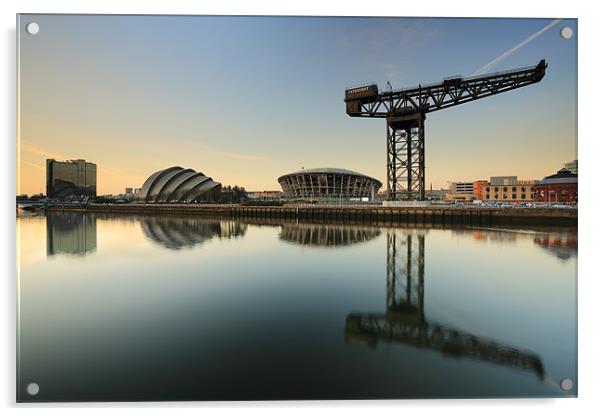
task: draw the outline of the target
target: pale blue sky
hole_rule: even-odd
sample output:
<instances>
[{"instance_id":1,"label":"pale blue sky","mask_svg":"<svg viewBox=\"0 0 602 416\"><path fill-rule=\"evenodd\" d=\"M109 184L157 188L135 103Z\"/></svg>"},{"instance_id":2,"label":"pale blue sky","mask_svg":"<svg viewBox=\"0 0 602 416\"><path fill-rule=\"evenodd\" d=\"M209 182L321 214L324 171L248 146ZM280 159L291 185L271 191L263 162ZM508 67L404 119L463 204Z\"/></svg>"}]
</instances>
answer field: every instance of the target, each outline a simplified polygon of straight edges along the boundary
<instances>
[{"instance_id":1,"label":"pale blue sky","mask_svg":"<svg viewBox=\"0 0 602 416\"><path fill-rule=\"evenodd\" d=\"M226 185L238 184L252 190L278 189L277 176L305 167L340 167L359 171L385 181L385 121L346 117L343 97L346 86L375 82L383 88L388 80L397 88L435 81L454 74L469 75L549 23L552 19L471 19L252 17L23 15L20 28L21 56L21 193L39 192L44 186L43 164L46 157L87 159L98 163L99 193L119 193L127 186L139 187L153 171L173 165L196 168ZM498 175L517 175L524 179L538 179L554 172L576 155L576 20L564 20L502 62L494 71L532 65L544 57L550 65L542 83L426 116L426 182L436 188L446 186L448 181L485 179ZM27 35L22 28L31 20L40 23L39 35ZM575 35L570 41L560 38L559 29L572 26Z\"/></svg>"}]
</instances>

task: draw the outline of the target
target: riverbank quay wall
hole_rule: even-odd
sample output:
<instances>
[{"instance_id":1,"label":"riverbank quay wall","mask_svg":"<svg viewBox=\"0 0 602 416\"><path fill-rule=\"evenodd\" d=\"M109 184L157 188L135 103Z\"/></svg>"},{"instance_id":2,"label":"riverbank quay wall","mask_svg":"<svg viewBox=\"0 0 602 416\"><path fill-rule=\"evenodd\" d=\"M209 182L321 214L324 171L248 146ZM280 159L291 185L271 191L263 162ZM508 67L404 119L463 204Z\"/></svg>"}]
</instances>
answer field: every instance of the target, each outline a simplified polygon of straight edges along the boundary
<instances>
[{"instance_id":1,"label":"riverbank quay wall","mask_svg":"<svg viewBox=\"0 0 602 416\"><path fill-rule=\"evenodd\" d=\"M47 207L48 211L55 211L166 215L194 215L234 219L243 218L287 219L311 222L327 221L331 222L352 223L451 224L481 226L510 225L521 226L571 226L576 227L578 222L577 209L533 208L484 208L462 207L419 207L343 206L288 205L282 206L250 206L228 205L184 204L89 204L84 206L56 205Z\"/></svg>"}]
</instances>

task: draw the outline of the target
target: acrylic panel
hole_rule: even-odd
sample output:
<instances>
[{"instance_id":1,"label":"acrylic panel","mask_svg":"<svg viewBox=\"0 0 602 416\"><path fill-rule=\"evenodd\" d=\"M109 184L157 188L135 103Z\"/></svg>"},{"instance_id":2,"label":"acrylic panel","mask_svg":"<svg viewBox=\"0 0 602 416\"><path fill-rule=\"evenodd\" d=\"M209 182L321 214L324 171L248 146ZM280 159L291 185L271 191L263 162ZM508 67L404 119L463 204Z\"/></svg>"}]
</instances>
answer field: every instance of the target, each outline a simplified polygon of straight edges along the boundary
<instances>
[{"instance_id":1,"label":"acrylic panel","mask_svg":"<svg viewBox=\"0 0 602 416\"><path fill-rule=\"evenodd\" d=\"M102 15L17 15L17 260L18 266L17 401L22 402L290 400L577 397L577 363L577 20L567 19Z\"/></svg>"}]
</instances>

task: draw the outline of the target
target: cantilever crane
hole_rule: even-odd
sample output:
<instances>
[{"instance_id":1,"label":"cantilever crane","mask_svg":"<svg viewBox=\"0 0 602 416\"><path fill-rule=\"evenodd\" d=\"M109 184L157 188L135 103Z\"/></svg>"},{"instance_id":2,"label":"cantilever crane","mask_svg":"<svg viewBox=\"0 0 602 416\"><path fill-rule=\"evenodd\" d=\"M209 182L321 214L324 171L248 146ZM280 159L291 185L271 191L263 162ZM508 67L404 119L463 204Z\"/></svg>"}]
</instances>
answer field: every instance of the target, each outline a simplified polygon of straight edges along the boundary
<instances>
[{"instance_id":1,"label":"cantilever crane","mask_svg":"<svg viewBox=\"0 0 602 416\"><path fill-rule=\"evenodd\" d=\"M458 76L445 79L440 83L425 85L394 91L379 91L376 84L348 89L345 92L346 112L350 117L386 118L387 122L387 191L389 200L425 200L424 122L427 113L451 107L539 82L544 77L547 66L545 60L541 60L537 65L530 67L480 76L465 78Z\"/></svg>"}]
</instances>

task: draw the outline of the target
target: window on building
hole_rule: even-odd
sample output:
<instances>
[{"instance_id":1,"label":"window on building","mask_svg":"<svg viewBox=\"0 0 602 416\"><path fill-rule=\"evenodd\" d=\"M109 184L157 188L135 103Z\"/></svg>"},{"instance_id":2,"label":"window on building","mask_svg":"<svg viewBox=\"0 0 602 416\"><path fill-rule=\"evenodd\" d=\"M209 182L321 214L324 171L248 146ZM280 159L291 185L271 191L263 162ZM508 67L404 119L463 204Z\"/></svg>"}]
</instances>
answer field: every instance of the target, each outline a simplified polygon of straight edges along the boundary
<instances>
[{"instance_id":1,"label":"window on building","mask_svg":"<svg viewBox=\"0 0 602 416\"><path fill-rule=\"evenodd\" d=\"M503 189L503 192L507 192L508 190L507 186L506 188L505 186Z\"/></svg>"},{"instance_id":2,"label":"window on building","mask_svg":"<svg viewBox=\"0 0 602 416\"><path fill-rule=\"evenodd\" d=\"M486 187L486 191L489 192L490 190L490 188L488 187Z\"/></svg>"},{"instance_id":3,"label":"window on building","mask_svg":"<svg viewBox=\"0 0 602 416\"><path fill-rule=\"evenodd\" d=\"M486 194L486 199L490 199L490 194Z\"/></svg>"},{"instance_id":4,"label":"window on building","mask_svg":"<svg viewBox=\"0 0 602 416\"><path fill-rule=\"evenodd\" d=\"M498 186L497 188L496 186L494 189L495 192L498 192L499 190ZM497 196L496 197L497 199Z\"/></svg>"},{"instance_id":5,"label":"window on building","mask_svg":"<svg viewBox=\"0 0 602 416\"><path fill-rule=\"evenodd\" d=\"M504 193L503 195L503 199L508 199L508 195Z\"/></svg>"},{"instance_id":6,"label":"window on building","mask_svg":"<svg viewBox=\"0 0 602 416\"><path fill-rule=\"evenodd\" d=\"M512 199L515 200L516 198L516 194L512 194Z\"/></svg>"},{"instance_id":7,"label":"window on building","mask_svg":"<svg viewBox=\"0 0 602 416\"><path fill-rule=\"evenodd\" d=\"M512 187L512 192L516 192L516 187Z\"/></svg>"},{"instance_id":8,"label":"window on building","mask_svg":"<svg viewBox=\"0 0 602 416\"><path fill-rule=\"evenodd\" d=\"M521 192L525 192L526 190L526 188L525 187L521 187Z\"/></svg>"},{"instance_id":9,"label":"window on building","mask_svg":"<svg viewBox=\"0 0 602 416\"><path fill-rule=\"evenodd\" d=\"M495 200L499 199L499 194L496 193L494 196L494 199L497 199Z\"/></svg>"},{"instance_id":10,"label":"window on building","mask_svg":"<svg viewBox=\"0 0 602 416\"><path fill-rule=\"evenodd\" d=\"M521 194L521 199L526 199L526 194L522 193L524 194Z\"/></svg>"}]
</instances>

